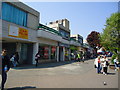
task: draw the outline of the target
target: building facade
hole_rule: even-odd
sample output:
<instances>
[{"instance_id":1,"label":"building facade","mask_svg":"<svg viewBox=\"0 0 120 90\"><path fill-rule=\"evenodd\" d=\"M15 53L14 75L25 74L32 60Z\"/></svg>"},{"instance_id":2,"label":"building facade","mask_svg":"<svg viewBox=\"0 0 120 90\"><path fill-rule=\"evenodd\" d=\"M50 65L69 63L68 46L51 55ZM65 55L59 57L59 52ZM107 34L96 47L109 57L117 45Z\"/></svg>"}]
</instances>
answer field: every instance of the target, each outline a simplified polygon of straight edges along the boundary
<instances>
[{"instance_id":1,"label":"building facade","mask_svg":"<svg viewBox=\"0 0 120 90\"><path fill-rule=\"evenodd\" d=\"M60 33L62 38L61 41L58 42L59 50L59 61L71 60L70 59L70 36L69 21L67 19L63 19L61 20L57 20L53 22L50 22L47 26L56 30Z\"/></svg>"},{"instance_id":2,"label":"building facade","mask_svg":"<svg viewBox=\"0 0 120 90\"><path fill-rule=\"evenodd\" d=\"M83 37L81 35L77 34L75 35L71 35L71 39L75 39L79 44L79 46L77 48L78 51L83 51L84 53L83 41Z\"/></svg>"},{"instance_id":3,"label":"building facade","mask_svg":"<svg viewBox=\"0 0 120 90\"><path fill-rule=\"evenodd\" d=\"M39 17L40 13L33 9L21 2L0 2L1 6L1 10L0 23L3 23L1 24L0 24L2 28L2 48L4 48L8 50L8 52L9 58L13 53L18 52L20 57L20 63L23 64L31 64L35 63L34 58L35 54L37 50L37 44L36 44L38 41L36 37L37 33L36 33L39 23Z\"/></svg>"},{"instance_id":4,"label":"building facade","mask_svg":"<svg viewBox=\"0 0 120 90\"><path fill-rule=\"evenodd\" d=\"M59 61L59 51L58 42L60 42L62 38L59 32L51 28L41 24L40 23L37 31L37 38L38 38L40 42L38 42L39 44L39 46L38 50L40 51L40 62L48 62Z\"/></svg>"},{"instance_id":5,"label":"building facade","mask_svg":"<svg viewBox=\"0 0 120 90\"><path fill-rule=\"evenodd\" d=\"M0 14L0 28L2 32L0 33L2 36L2 40L1 38L2 44L2 48L4 48L8 50L8 54L10 58L12 54L13 56L13 53L18 52L20 58L19 62L22 64L35 64L35 56L37 52L40 52L40 59L39 61L40 63L45 62L55 62L71 60L71 52L79 50L79 49L83 43L83 39L82 36L78 35L75 37L70 37L70 36L69 21L66 19L56 20L55 22L51 22L46 26L44 25L39 23L40 13L37 11L28 6L21 2L0 2L0 9L1 7Z\"/></svg>"},{"instance_id":6,"label":"building facade","mask_svg":"<svg viewBox=\"0 0 120 90\"><path fill-rule=\"evenodd\" d=\"M81 45L82 47L83 43L83 37L81 35L77 34L75 35L71 35L71 38L73 38L78 41Z\"/></svg>"}]
</instances>

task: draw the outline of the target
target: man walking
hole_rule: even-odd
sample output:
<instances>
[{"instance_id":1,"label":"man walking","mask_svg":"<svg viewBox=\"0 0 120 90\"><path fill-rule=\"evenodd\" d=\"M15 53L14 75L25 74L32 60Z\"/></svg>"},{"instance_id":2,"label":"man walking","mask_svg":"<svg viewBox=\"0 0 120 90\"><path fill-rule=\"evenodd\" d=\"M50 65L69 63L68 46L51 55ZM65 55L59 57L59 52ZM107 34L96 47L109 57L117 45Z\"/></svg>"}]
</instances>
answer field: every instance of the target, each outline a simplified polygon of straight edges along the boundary
<instances>
[{"instance_id":1,"label":"man walking","mask_svg":"<svg viewBox=\"0 0 120 90\"><path fill-rule=\"evenodd\" d=\"M7 50L3 49L1 54L2 62L2 77L1 90L4 90L4 84L6 83L7 77L7 72L9 71L10 67L10 60L8 56L7 55Z\"/></svg>"},{"instance_id":2,"label":"man walking","mask_svg":"<svg viewBox=\"0 0 120 90\"><path fill-rule=\"evenodd\" d=\"M79 52L77 55L77 60L80 62L81 57Z\"/></svg>"}]
</instances>

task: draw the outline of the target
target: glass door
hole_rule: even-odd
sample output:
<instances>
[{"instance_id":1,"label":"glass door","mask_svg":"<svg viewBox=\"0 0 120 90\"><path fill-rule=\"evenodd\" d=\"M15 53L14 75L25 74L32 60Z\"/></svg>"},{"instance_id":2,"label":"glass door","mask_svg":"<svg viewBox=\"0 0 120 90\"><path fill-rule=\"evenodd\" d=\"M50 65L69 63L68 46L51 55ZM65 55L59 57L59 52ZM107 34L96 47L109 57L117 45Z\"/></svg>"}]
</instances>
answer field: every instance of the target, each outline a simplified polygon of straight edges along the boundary
<instances>
[{"instance_id":1,"label":"glass door","mask_svg":"<svg viewBox=\"0 0 120 90\"><path fill-rule=\"evenodd\" d=\"M20 55L21 57L21 61L22 63L26 63L27 61L27 44L21 44L21 51Z\"/></svg>"}]
</instances>

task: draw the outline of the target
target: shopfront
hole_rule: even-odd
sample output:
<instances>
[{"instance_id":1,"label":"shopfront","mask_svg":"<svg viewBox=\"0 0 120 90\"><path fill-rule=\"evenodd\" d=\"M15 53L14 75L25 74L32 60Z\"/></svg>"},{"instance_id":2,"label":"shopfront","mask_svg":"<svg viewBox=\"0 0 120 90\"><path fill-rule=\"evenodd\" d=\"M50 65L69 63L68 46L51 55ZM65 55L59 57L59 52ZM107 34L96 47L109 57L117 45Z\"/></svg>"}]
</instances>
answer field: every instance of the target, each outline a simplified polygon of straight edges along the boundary
<instances>
[{"instance_id":1,"label":"shopfront","mask_svg":"<svg viewBox=\"0 0 120 90\"><path fill-rule=\"evenodd\" d=\"M19 60L20 64L32 64L32 60L33 56L32 58L33 52L33 47L32 49L33 45L34 44L28 43L22 43L16 42L18 43L12 42L3 42L2 44L2 48L7 50L8 53L7 53L9 57L9 58L16 52L18 52L19 56Z\"/></svg>"},{"instance_id":2,"label":"shopfront","mask_svg":"<svg viewBox=\"0 0 120 90\"><path fill-rule=\"evenodd\" d=\"M67 47L65 47L65 61L69 60L69 48Z\"/></svg>"},{"instance_id":3,"label":"shopfront","mask_svg":"<svg viewBox=\"0 0 120 90\"><path fill-rule=\"evenodd\" d=\"M79 50L78 49L76 46L72 46L72 44L70 47L71 53L74 53Z\"/></svg>"},{"instance_id":4,"label":"shopfront","mask_svg":"<svg viewBox=\"0 0 120 90\"><path fill-rule=\"evenodd\" d=\"M21 43L20 55L21 63L24 64L32 64L33 52L33 44L31 43Z\"/></svg>"},{"instance_id":5,"label":"shopfront","mask_svg":"<svg viewBox=\"0 0 120 90\"><path fill-rule=\"evenodd\" d=\"M70 48L69 50L70 46L70 45L62 43L59 43L59 61L63 61L67 60L65 61L70 60Z\"/></svg>"},{"instance_id":6,"label":"shopfront","mask_svg":"<svg viewBox=\"0 0 120 90\"><path fill-rule=\"evenodd\" d=\"M30 35L30 32L34 33L35 31L36 30L32 30L25 27L21 27L18 25L9 23L5 21L3 21L3 28L4 26L3 30L2 34L3 32L2 39L2 48L3 48L7 49L8 53L9 58L10 57L16 52L18 52L19 56L19 63L22 64L32 64L33 62L33 42L35 41L30 38L32 37L34 39L34 37Z\"/></svg>"},{"instance_id":7,"label":"shopfront","mask_svg":"<svg viewBox=\"0 0 120 90\"><path fill-rule=\"evenodd\" d=\"M43 44L39 44L40 58L40 62L52 62L57 60L57 47L52 45Z\"/></svg>"},{"instance_id":8,"label":"shopfront","mask_svg":"<svg viewBox=\"0 0 120 90\"><path fill-rule=\"evenodd\" d=\"M16 43L12 43L4 42L2 44L2 49L6 49L7 51L8 56L11 57L11 56L15 51L16 53Z\"/></svg>"}]
</instances>

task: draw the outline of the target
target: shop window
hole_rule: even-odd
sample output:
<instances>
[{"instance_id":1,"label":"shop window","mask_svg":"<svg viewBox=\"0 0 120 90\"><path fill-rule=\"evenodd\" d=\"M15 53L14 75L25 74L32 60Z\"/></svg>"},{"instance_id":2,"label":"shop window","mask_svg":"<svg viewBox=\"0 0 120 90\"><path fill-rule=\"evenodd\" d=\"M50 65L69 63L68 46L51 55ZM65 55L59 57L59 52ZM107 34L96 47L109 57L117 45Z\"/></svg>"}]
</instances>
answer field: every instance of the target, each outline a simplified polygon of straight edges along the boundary
<instances>
[{"instance_id":1,"label":"shop window","mask_svg":"<svg viewBox=\"0 0 120 90\"><path fill-rule=\"evenodd\" d=\"M48 59L55 60L56 58L56 47L54 46L49 46L43 45L45 46L42 45L40 47L39 45L40 57L41 60Z\"/></svg>"},{"instance_id":2,"label":"shop window","mask_svg":"<svg viewBox=\"0 0 120 90\"><path fill-rule=\"evenodd\" d=\"M65 60L69 60L69 49L67 48L65 48Z\"/></svg>"},{"instance_id":3,"label":"shop window","mask_svg":"<svg viewBox=\"0 0 120 90\"><path fill-rule=\"evenodd\" d=\"M61 33L61 34L63 38L68 39L69 39L70 35L69 33L61 29L60 30L59 32Z\"/></svg>"},{"instance_id":4,"label":"shop window","mask_svg":"<svg viewBox=\"0 0 120 90\"><path fill-rule=\"evenodd\" d=\"M49 57L49 48L50 47L46 46L44 48L44 59L48 59Z\"/></svg>"},{"instance_id":5,"label":"shop window","mask_svg":"<svg viewBox=\"0 0 120 90\"><path fill-rule=\"evenodd\" d=\"M51 59L56 59L56 48L57 47L53 46L51 48Z\"/></svg>"},{"instance_id":6,"label":"shop window","mask_svg":"<svg viewBox=\"0 0 120 90\"><path fill-rule=\"evenodd\" d=\"M41 46L39 47L40 55L40 59L49 59L49 47L47 46Z\"/></svg>"}]
</instances>

